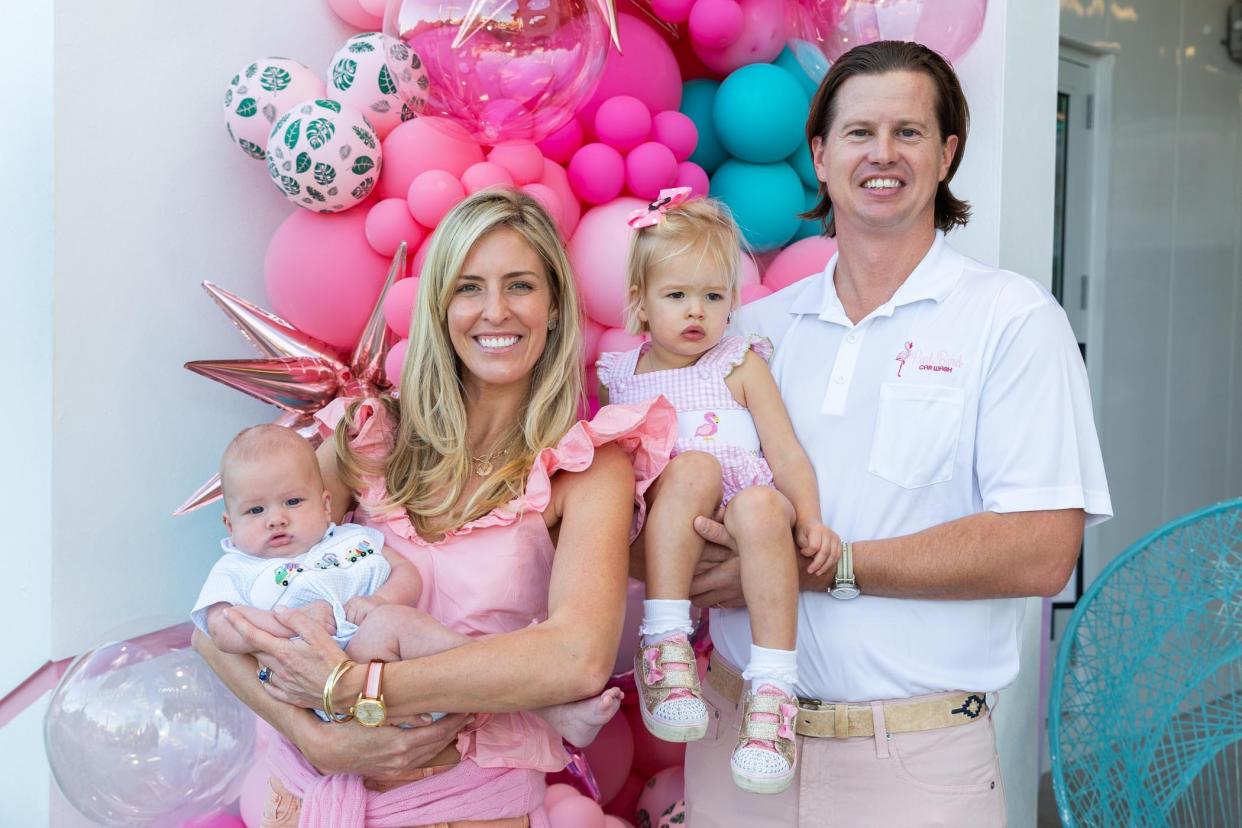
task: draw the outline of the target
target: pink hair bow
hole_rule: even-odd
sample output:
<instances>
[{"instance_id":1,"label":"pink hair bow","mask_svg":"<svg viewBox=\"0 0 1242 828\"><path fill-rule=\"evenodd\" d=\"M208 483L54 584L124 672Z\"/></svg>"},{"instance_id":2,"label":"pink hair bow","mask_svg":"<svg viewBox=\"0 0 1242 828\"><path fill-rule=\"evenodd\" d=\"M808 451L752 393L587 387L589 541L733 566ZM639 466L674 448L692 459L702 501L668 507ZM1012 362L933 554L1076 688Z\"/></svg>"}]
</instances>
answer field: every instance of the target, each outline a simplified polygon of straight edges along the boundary
<instances>
[{"instance_id":1,"label":"pink hair bow","mask_svg":"<svg viewBox=\"0 0 1242 828\"><path fill-rule=\"evenodd\" d=\"M646 208L632 212L627 222L628 226L634 229L640 229L658 224L662 219L667 210L690 199L692 191L691 187L679 187L661 190L656 200L651 202Z\"/></svg>"}]
</instances>

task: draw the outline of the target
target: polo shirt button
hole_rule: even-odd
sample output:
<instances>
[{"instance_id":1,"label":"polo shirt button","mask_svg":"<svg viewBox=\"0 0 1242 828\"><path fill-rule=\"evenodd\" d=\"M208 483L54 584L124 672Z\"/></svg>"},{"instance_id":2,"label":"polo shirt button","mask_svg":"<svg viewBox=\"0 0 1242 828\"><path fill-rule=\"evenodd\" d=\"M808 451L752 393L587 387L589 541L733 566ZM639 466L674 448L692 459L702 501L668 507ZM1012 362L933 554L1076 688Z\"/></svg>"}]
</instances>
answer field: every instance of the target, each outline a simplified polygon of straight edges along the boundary
<instances>
[{"instance_id":1,"label":"polo shirt button","mask_svg":"<svg viewBox=\"0 0 1242 828\"><path fill-rule=\"evenodd\" d=\"M844 376L837 376L834 381L838 384L844 384L846 380Z\"/></svg>"},{"instance_id":2,"label":"polo shirt button","mask_svg":"<svg viewBox=\"0 0 1242 828\"><path fill-rule=\"evenodd\" d=\"M857 335L852 333L845 338L848 343L854 343L857 339Z\"/></svg>"}]
</instances>

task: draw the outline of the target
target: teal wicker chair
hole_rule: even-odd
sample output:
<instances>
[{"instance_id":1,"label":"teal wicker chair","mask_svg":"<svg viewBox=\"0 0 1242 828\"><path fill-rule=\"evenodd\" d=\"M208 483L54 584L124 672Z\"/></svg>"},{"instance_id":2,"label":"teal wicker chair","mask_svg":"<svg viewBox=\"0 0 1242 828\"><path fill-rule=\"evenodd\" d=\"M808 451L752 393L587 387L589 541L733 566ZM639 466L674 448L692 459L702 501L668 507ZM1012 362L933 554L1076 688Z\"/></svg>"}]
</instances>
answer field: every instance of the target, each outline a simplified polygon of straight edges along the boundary
<instances>
[{"instance_id":1,"label":"teal wicker chair","mask_svg":"<svg viewBox=\"0 0 1242 828\"><path fill-rule=\"evenodd\" d=\"M1049 718L1053 786L1061 817L1066 826L1242 826L1242 503L1241 499L1213 506L1171 522L1123 552L1102 573L1077 606L1066 629L1053 678Z\"/></svg>"}]
</instances>

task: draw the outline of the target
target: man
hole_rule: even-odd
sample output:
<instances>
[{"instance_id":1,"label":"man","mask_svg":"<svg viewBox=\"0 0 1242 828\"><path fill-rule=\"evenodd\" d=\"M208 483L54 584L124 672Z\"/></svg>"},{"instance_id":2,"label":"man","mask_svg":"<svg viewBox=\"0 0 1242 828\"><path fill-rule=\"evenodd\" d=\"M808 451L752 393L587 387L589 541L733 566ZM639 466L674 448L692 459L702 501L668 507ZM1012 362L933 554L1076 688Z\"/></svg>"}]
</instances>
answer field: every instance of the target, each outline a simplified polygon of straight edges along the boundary
<instances>
[{"instance_id":1,"label":"man","mask_svg":"<svg viewBox=\"0 0 1242 828\"><path fill-rule=\"evenodd\" d=\"M824 518L849 543L835 576L802 577L798 635L800 778L780 796L747 795L731 785L728 758L738 736L739 665L747 661L749 630L740 590L738 562L722 525L700 517L695 528L711 543L692 589L696 603L711 608L716 651L703 692L715 715L707 737L689 746L686 759L687 822L695 828L722 826L1002 825L1006 810L987 699L1017 676L1022 596L1056 594L1072 574L1084 527L1112 515L1082 361L1064 313L1047 291L1026 278L969 260L948 246L943 233L967 222L970 208L948 191L967 137L968 108L951 66L918 44L887 42L858 46L833 65L813 101L807 129L822 200L814 212L840 249L825 271L735 313L735 330L769 336L776 346L772 367L798 436L816 468Z\"/></svg>"}]
</instances>

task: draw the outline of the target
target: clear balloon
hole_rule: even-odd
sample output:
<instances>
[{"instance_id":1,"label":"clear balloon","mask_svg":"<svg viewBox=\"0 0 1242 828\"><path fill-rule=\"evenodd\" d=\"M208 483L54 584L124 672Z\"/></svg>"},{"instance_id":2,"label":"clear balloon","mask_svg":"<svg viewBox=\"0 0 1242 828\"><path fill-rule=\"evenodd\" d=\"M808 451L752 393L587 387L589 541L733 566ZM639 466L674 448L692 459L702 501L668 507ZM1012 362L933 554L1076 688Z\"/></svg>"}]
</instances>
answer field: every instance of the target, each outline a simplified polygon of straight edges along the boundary
<instances>
[{"instance_id":1,"label":"clear balloon","mask_svg":"<svg viewBox=\"0 0 1242 828\"><path fill-rule=\"evenodd\" d=\"M828 61L833 62L856 45L883 40L914 41L927 46L951 61L961 57L980 35L986 14L987 0L794 0L792 9L793 51L813 79L827 66L816 66L806 50L808 44L818 49Z\"/></svg>"},{"instance_id":2,"label":"clear balloon","mask_svg":"<svg viewBox=\"0 0 1242 828\"><path fill-rule=\"evenodd\" d=\"M254 715L225 687L189 645L192 626L185 624L135 639L104 644L78 658L67 670L51 698L44 725L46 751L53 775L68 801L84 815L101 824L113 826L173 826L216 809L236 799L242 778L250 765L255 740Z\"/></svg>"},{"instance_id":3,"label":"clear balloon","mask_svg":"<svg viewBox=\"0 0 1242 828\"><path fill-rule=\"evenodd\" d=\"M427 110L454 120L467 129L476 140L489 145L512 139L541 140L569 122L575 110L591 96L602 75L609 42L609 25L599 3L588 0L533 0L516 3L498 0L390 0L385 16L384 32L401 40L420 56L428 76Z\"/></svg>"}]
</instances>

